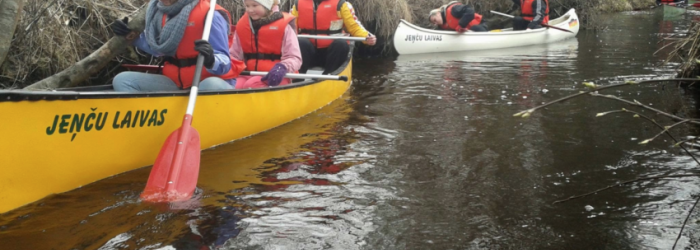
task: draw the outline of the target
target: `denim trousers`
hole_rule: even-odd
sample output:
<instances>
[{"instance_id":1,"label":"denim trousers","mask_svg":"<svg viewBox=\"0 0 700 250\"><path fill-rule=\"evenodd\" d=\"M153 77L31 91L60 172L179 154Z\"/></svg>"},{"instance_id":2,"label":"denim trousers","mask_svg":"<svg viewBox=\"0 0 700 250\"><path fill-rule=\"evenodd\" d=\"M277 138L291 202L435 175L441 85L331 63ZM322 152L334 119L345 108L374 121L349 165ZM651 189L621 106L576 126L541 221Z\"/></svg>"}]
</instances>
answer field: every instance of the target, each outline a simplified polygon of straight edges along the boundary
<instances>
[{"instance_id":1,"label":"denim trousers","mask_svg":"<svg viewBox=\"0 0 700 250\"><path fill-rule=\"evenodd\" d=\"M118 74L113 80L113 86L115 91L120 92L144 92L167 91L176 91L180 89L172 80L165 76L157 74L151 74L139 72L126 71ZM208 77L200 82L199 87L199 91L218 90L223 90L234 89L235 85L233 86L219 77Z\"/></svg>"}]
</instances>

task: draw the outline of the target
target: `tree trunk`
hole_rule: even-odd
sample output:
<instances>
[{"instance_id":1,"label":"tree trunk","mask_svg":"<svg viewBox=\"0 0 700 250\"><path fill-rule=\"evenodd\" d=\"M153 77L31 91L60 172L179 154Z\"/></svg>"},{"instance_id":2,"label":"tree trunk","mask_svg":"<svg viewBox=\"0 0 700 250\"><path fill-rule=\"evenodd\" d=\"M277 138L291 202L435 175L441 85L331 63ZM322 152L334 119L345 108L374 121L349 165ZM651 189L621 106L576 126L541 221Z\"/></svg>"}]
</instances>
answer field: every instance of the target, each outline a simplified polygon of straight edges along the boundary
<instances>
[{"instance_id":1,"label":"tree trunk","mask_svg":"<svg viewBox=\"0 0 700 250\"><path fill-rule=\"evenodd\" d=\"M17 25L22 12L25 0L0 0L0 65L2 65L9 50L11 46L11 42Z\"/></svg>"},{"instance_id":2,"label":"tree trunk","mask_svg":"<svg viewBox=\"0 0 700 250\"><path fill-rule=\"evenodd\" d=\"M145 25L145 18L146 8L142 8L130 21L128 25L132 32L127 37L115 36L113 37L96 51L72 66L60 72L24 88L26 90L46 90L76 86L80 83L85 81L89 77L97 73L103 68L117 55L121 53L130 45L133 40L137 38L144 29Z\"/></svg>"}]
</instances>

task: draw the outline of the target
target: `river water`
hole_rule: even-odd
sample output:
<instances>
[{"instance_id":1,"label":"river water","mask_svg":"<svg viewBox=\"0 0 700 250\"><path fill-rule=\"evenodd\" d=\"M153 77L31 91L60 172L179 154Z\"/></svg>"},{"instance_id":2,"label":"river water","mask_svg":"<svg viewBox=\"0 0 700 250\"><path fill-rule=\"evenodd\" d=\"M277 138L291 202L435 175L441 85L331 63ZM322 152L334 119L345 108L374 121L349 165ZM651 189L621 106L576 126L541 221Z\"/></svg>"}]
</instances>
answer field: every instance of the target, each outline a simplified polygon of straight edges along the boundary
<instances>
[{"instance_id":1,"label":"river water","mask_svg":"<svg viewBox=\"0 0 700 250\"><path fill-rule=\"evenodd\" d=\"M19 209L0 215L0 249L670 249L700 189L700 182L696 177L644 181L607 190L598 194L557 204L551 202L638 177L671 173L676 174L697 172L696 162L675 148L666 136L644 146L637 143L658 133L659 129L626 113L595 118L596 113L627 107L609 100L584 97L552 106L524 119L511 116L517 112L582 90L582 81L593 81L599 84L673 76L675 64L661 64L670 51L659 38L685 32L694 14L670 20L651 12L629 12L602 17L603 31L582 31L576 39L556 44L497 51L406 56L390 60L356 60L354 87L346 96L319 111L268 132L203 152L197 196L189 202L167 205L144 204L137 200L150 170L146 168L115 176L67 193L55 195ZM693 97L671 83L617 89L604 92L640 102L680 115L696 116ZM694 212L676 249L698 249L699 216ZM673 130L680 138L692 132L690 127ZM669 126L670 122L659 117L661 123Z\"/></svg>"}]
</instances>

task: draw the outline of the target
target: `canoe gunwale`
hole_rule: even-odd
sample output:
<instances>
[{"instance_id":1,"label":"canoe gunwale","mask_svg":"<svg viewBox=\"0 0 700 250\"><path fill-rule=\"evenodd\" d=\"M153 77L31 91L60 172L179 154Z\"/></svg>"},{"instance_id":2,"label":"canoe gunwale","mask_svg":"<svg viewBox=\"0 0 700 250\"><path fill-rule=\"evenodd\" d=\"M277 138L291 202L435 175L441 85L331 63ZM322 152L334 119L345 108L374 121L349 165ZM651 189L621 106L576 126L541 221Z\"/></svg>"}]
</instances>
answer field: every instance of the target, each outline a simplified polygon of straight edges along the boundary
<instances>
[{"instance_id":1,"label":"canoe gunwale","mask_svg":"<svg viewBox=\"0 0 700 250\"><path fill-rule=\"evenodd\" d=\"M108 91L98 91L101 90L112 90L112 84L103 84L105 85L87 86L61 89L53 91L0 90L0 102L17 101L61 100L96 99L136 98L151 97L159 97L188 96L191 91L187 90L150 92L142 92L132 93ZM247 94L274 91L279 91L307 86L327 81L335 81L333 80L320 80L308 79L303 81L285 85L265 88L245 89L219 90L211 91L200 91L198 95L202 96L213 95ZM331 73L331 75L336 75L344 71L352 60L354 44L350 44L351 47L346 60L338 69ZM99 90L97 91L89 91L91 90Z\"/></svg>"}]
</instances>

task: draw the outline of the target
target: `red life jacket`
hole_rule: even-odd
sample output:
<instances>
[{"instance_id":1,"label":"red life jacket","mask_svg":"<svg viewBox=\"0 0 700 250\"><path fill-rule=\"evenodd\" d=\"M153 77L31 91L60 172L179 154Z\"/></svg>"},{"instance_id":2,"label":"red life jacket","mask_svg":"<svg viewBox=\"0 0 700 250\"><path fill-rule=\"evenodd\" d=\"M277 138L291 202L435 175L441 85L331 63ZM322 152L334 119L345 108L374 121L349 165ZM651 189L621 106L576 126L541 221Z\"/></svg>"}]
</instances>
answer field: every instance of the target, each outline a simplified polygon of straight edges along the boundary
<instances>
[{"instance_id":1,"label":"red life jacket","mask_svg":"<svg viewBox=\"0 0 700 250\"><path fill-rule=\"evenodd\" d=\"M457 30L462 28L459 26L459 22L460 18L457 18L452 15L452 9L455 5L459 5L459 3L454 3L446 8L444 14L446 20L443 20L443 25L441 25L441 28L445 30ZM473 20L469 23L465 29L468 29L475 25L479 25L481 23L482 19L482 15L478 14L475 13L475 16Z\"/></svg>"},{"instance_id":2,"label":"red life jacket","mask_svg":"<svg viewBox=\"0 0 700 250\"><path fill-rule=\"evenodd\" d=\"M247 13L242 16L237 25L236 31L246 60L245 62L248 70L261 71L269 71L276 63L280 62L282 54L282 48L284 36L286 28L296 17L282 11L283 18L262 26L255 34L251 28L250 19Z\"/></svg>"},{"instance_id":3,"label":"red life jacket","mask_svg":"<svg viewBox=\"0 0 700 250\"><path fill-rule=\"evenodd\" d=\"M524 20L531 21L534 19L535 15L535 11L533 8L533 3L537 0L521 0L521 16L522 16ZM548 0L542 0L546 6L546 11L545 9L544 17L542 23L546 24L549 20L549 7Z\"/></svg>"},{"instance_id":4,"label":"red life jacket","mask_svg":"<svg viewBox=\"0 0 700 250\"><path fill-rule=\"evenodd\" d=\"M204 26L205 18L209 9L210 0L200 0L199 4L193 8L188 19L188 23L181 41L178 46L175 56L165 60L162 70L162 74L171 79L177 85L183 89L191 87L195 72L196 64L196 59L199 53L194 50L194 41L202 38ZM231 69L227 73L217 76L223 79L232 79L238 76L242 68L241 62L237 61L232 58ZM225 13L230 27L234 27L231 23L230 13L220 6L216 4L216 11ZM201 72L201 80L206 78L212 76L204 67ZM228 39L230 44L232 44L233 38L233 33L229 31ZM163 25L165 25L167 16L163 15Z\"/></svg>"},{"instance_id":5,"label":"red life jacket","mask_svg":"<svg viewBox=\"0 0 700 250\"><path fill-rule=\"evenodd\" d=\"M298 20L297 18L298 34L322 35L324 36L338 34L343 34L344 23L340 12L345 0L327 0L323 1L317 6L315 5L314 0L299 0L297 4ZM317 48L327 48L334 40L325 40L309 39Z\"/></svg>"}]
</instances>

